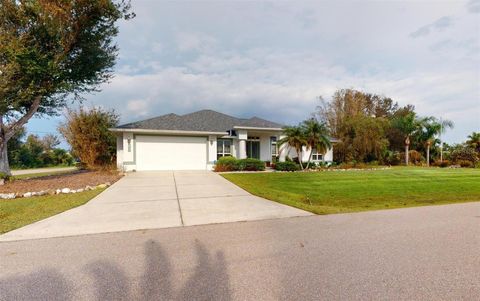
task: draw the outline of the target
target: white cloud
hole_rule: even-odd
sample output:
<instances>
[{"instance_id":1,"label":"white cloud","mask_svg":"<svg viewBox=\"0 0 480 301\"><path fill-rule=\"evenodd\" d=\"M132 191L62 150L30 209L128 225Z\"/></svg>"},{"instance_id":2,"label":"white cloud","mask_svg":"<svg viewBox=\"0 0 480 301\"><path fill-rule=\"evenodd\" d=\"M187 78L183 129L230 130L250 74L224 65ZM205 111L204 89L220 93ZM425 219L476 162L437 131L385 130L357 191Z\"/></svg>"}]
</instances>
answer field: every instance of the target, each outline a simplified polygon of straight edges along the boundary
<instances>
[{"instance_id":1,"label":"white cloud","mask_svg":"<svg viewBox=\"0 0 480 301\"><path fill-rule=\"evenodd\" d=\"M432 31L442 31L449 27L453 25L453 19L448 16L444 16L429 24L421 27L415 31L409 34L413 38L415 38L420 37L428 35Z\"/></svg>"},{"instance_id":2,"label":"white cloud","mask_svg":"<svg viewBox=\"0 0 480 301\"><path fill-rule=\"evenodd\" d=\"M221 2L211 4L192 2L132 2L139 18L121 25L119 41L121 55L116 76L103 92L89 98L91 102L114 108L121 113L124 122L172 112L182 114L205 108L215 109L230 114L246 117L255 115L285 123L295 123L305 118L315 109L317 96L328 98L339 88L355 88L392 97L402 105L414 104L421 115L434 115L452 119L458 126L446 136L453 141L461 141L469 132L480 129L478 116L480 112L479 31L477 19L465 9L467 2L441 2L432 7L430 3L370 2L347 2L332 1L317 3L285 3ZM422 38L412 39L412 34Z\"/></svg>"},{"instance_id":3,"label":"white cloud","mask_svg":"<svg viewBox=\"0 0 480 301\"><path fill-rule=\"evenodd\" d=\"M201 33L184 32L180 32L176 34L176 41L178 50L183 52L190 51L205 51L213 49L217 43L216 39L208 35Z\"/></svg>"}]
</instances>

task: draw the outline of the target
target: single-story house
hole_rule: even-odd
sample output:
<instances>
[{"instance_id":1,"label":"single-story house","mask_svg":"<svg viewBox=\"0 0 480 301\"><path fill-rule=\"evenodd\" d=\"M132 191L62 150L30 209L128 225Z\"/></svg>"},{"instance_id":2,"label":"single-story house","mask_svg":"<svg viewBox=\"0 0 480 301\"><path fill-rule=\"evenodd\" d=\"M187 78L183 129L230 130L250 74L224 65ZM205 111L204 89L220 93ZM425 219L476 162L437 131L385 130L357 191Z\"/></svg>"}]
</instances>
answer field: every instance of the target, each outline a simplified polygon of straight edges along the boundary
<instances>
[{"instance_id":1,"label":"single-story house","mask_svg":"<svg viewBox=\"0 0 480 301\"><path fill-rule=\"evenodd\" d=\"M139 171L154 170L209 170L213 168L217 159L223 156L231 156L239 158L255 158L265 161L279 160L284 161L287 155L292 158L298 157L293 149L285 145L277 147L277 141L282 138L282 124L255 117L247 119L234 117L211 110L203 110L184 115L168 114L141 121L121 125L111 130L117 134L117 164L120 169L127 171L135 170ZM332 148L325 154L320 154L313 150L312 161L332 161ZM302 155L303 161L307 161L310 154L310 150L305 150Z\"/></svg>"}]
</instances>

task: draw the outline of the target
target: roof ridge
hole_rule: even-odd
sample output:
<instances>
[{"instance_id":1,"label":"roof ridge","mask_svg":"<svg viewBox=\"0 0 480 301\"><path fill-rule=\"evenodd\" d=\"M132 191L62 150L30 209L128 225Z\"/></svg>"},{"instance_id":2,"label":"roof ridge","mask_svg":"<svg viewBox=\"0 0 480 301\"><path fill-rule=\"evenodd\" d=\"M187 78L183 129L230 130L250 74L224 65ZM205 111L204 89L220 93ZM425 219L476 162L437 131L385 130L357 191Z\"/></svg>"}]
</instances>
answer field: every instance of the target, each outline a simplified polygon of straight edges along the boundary
<instances>
[{"instance_id":1,"label":"roof ridge","mask_svg":"<svg viewBox=\"0 0 480 301\"><path fill-rule=\"evenodd\" d=\"M199 113L204 112L211 112L220 115L235 119L240 119L234 116L230 115L220 112L216 111L212 109L203 109L194 112L182 115L180 116L182 117Z\"/></svg>"}]
</instances>

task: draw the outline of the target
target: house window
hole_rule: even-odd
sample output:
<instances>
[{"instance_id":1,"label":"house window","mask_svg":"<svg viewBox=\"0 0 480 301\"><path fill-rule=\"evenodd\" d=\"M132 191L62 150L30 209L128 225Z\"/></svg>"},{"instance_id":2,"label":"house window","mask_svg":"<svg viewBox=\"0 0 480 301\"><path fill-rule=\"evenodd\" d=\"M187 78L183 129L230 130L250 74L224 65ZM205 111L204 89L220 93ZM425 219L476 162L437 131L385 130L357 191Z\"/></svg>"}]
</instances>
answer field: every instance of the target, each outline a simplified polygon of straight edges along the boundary
<instances>
[{"instance_id":1,"label":"house window","mask_svg":"<svg viewBox=\"0 0 480 301\"><path fill-rule=\"evenodd\" d=\"M129 152L131 152L131 139L127 139L128 151Z\"/></svg>"},{"instance_id":2,"label":"house window","mask_svg":"<svg viewBox=\"0 0 480 301\"><path fill-rule=\"evenodd\" d=\"M249 136L247 137L246 146L246 152L247 158L251 158L260 159L260 138L256 136Z\"/></svg>"},{"instance_id":3,"label":"house window","mask_svg":"<svg viewBox=\"0 0 480 301\"><path fill-rule=\"evenodd\" d=\"M318 153L316 149L313 149L312 152L312 161L323 161L323 155L324 154Z\"/></svg>"},{"instance_id":4,"label":"house window","mask_svg":"<svg viewBox=\"0 0 480 301\"><path fill-rule=\"evenodd\" d=\"M273 136L270 138L271 146L271 150L272 162L275 162L277 155L278 157L278 152L277 137Z\"/></svg>"},{"instance_id":5,"label":"house window","mask_svg":"<svg viewBox=\"0 0 480 301\"><path fill-rule=\"evenodd\" d=\"M231 156L231 147L232 141L228 139L218 139L217 142L217 159L219 159L221 157L227 156Z\"/></svg>"}]
</instances>

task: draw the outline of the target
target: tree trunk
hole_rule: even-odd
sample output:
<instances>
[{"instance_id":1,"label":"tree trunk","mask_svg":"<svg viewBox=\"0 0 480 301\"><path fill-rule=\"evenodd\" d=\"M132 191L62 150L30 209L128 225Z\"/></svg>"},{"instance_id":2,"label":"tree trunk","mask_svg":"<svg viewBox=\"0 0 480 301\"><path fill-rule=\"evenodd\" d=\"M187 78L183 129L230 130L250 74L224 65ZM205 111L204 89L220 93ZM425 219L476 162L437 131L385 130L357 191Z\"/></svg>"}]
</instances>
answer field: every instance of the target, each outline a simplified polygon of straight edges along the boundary
<instances>
[{"instance_id":1,"label":"tree trunk","mask_svg":"<svg viewBox=\"0 0 480 301\"><path fill-rule=\"evenodd\" d=\"M8 176L11 176L11 171L9 166L7 148L7 143L6 139L2 138L0 138L0 173L3 173Z\"/></svg>"},{"instance_id":2,"label":"tree trunk","mask_svg":"<svg viewBox=\"0 0 480 301\"><path fill-rule=\"evenodd\" d=\"M430 143L428 143L427 146L427 159L426 157L427 161L427 167L429 167L430 163L430 159L429 154L430 156Z\"/></svg>"},{"instance_id":3,"label":"tree trunk","mask_svg":"<svg viewBox=\"0 0 480 301\"><path fill-rule=\"evenodd\" d=\"M408 136L405 140L405 163L407 167L409 163L409 147L410 141Z\"/></svg>"},{"instance_id":4,"label":"tree trunk","mask_svg":"<svg viewBox=\"0 0 480 301\"><path fill-rule=\"evenodd\" d=\"M307 163L306 169L308 170L309 166L310 165L313 151L313 147L310 152L309 157Z\"/></svg>"},{"instance_id":5,"label":"tree trunk","mask_svg":"<svg viewBox=\"0 0 480 301\"><path fill-rule=\"evenodd\" d=\"M301 169L301 170L305 169L303 168L302 159L302 153L301 149L297 149L296 152L297 150L297 154L299 162Z\"/></svg>"}]
</instances>

